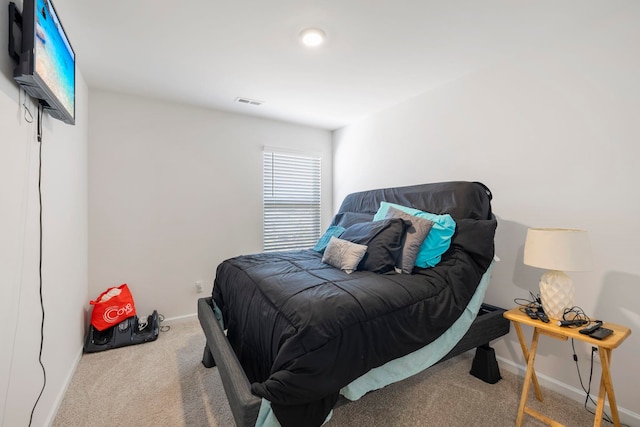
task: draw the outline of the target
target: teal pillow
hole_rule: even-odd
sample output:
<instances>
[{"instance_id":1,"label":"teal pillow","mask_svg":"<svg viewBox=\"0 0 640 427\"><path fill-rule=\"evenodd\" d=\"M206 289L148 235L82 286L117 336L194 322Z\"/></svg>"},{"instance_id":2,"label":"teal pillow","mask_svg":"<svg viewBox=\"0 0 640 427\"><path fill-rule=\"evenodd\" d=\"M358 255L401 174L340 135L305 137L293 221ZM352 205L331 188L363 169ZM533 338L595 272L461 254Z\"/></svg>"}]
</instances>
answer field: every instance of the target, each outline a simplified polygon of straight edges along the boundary
<instances>
[{"instance_id":1,"label":"teal pillow","mask_svg":"<svg viewBox=\"0 0 640 427\"><path fill-rule=\"evenodd\" d=\"M390 206L414 216L432 221L433 225L424 241L420 247L416 260L415 265L421 268L433 267L439 263L442 255L449 249L451 243L451 239L455 231L456 225L452 217L448 214L437 215L412 208L383 201L374 217L373 221L384 219L387 215Z\"/></svg>"},{"instance_id":2,"label":"teal pillow","mask_svg":"<svg viewBox=\"0 0 640 427\"><path fill-rule=\"evenodd\" d=\"M325 250L329 242L331 237L339 237L345 230L345 228L341 226L330 226L326 231L320 238L316 244L313 249L318 252L323 253Z\"/></svg>"}]
</instances>

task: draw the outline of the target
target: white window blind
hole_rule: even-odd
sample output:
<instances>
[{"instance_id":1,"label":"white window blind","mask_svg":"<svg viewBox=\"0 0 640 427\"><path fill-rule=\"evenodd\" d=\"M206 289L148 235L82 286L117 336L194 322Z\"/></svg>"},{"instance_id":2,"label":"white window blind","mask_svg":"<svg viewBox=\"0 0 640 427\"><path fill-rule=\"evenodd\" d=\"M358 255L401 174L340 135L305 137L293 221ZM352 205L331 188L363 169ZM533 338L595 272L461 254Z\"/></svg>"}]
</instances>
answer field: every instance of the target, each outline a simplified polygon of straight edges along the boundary
<instances>
[{"instance_id":1,"label":"white window blind","mask_svg":"<svg viewBox=\"0 0 640 427\"><path fill-rule=\"evenodd\" d=\"M310 248L315 245L320 235L321 197L321 158L309 155L281 152L265 149L263 156L263 248L265 252L271 251Z\"/></svg>"}]
</instances>

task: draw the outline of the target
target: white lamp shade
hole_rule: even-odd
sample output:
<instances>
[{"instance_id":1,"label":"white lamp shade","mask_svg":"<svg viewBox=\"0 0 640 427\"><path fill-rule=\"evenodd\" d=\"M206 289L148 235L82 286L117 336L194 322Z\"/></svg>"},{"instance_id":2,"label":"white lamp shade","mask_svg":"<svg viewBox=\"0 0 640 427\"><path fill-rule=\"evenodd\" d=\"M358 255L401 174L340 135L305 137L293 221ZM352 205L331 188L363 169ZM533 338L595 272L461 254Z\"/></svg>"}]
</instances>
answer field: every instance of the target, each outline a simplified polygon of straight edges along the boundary
<instances>
[{"instance_id":1,"label":"white lamp shade","mask_svg":"<svg viewBox=\"0 0 640 427\"><path fill-rule=\"evenodd\" d=\"M566 275L563 271L582 271L589 270L592 265L592 257L587 232L583 230L551 228L530 228L527 232L524 250L524 264L549 270L540 279L540 298L545 312L550 319L562 319L566 309L573 307L573 302L575 291L575 287L570 277Z\"/></svg>"},{"instance_id":2,"label":"white lamp shade","mask_svg":"<svg viewBox=\"0 0 640 427\"><path fill-rule=\"evenodd\" d=\"M524 264L549 270L566 271L587 271L592 268L593 260L587 231L574 229L548 228L529 228L527 234L524 249Z\"/></svg>"}]
</instances>

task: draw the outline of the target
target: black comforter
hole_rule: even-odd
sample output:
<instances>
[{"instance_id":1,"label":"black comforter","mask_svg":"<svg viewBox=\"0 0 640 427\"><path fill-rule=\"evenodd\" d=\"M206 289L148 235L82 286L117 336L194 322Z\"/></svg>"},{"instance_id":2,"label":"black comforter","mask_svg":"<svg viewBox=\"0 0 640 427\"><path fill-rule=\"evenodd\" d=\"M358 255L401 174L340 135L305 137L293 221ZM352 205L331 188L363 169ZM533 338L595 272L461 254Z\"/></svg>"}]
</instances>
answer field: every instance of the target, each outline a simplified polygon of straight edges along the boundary
<instances>
[{"instance_id":1,"label":"black comforter","mask_svg":"<svg viewBox=\"0 0 640 427\"><path fill-rule=\"evenodd\" d=\"M228 339L252 384L252 392L269 400L276 415L282 425L320 425L337 400L339 389L376 366L416 350L433 341L452 325L466 307L493 257L493 242L496 220L475 218L456 218L456 230L451 246L437 266L427 269L416 269L413 274L377 274L360 270L349 274L321 262L321 255L311 250L250 255L229 259L218 266L212 297L222 312Z\"/></svg>"}]
</instances>

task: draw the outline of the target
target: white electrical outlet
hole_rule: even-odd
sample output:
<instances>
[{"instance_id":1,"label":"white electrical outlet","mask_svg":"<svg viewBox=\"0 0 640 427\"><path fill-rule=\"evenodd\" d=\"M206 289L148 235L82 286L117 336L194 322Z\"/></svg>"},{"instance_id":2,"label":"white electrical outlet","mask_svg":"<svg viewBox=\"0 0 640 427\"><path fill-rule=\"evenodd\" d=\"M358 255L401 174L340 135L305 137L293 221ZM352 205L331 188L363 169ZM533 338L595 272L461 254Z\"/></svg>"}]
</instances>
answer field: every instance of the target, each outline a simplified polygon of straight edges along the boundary
<instances>
[{"instance_id":1,"label":"white electrical outlet","mask_svg":"<svg viewBox=\"0 0 640 427\"><path fill-rule=\"evenodd\" d=\"M597 350L593 352L593 359L595 363L601 364L600 354Z\"/></svg>"},{"instance_id":2,"label":"white electrical outlet","mask_svg":"<svg viewBox=\"0 0 640 427\"><path fill-rule=\"evenodd\" d=\"M195 284L196 292L198 293L202 293L203 291L203 285L202 281L196 281Z\"/></svg>"}]
</instances>

